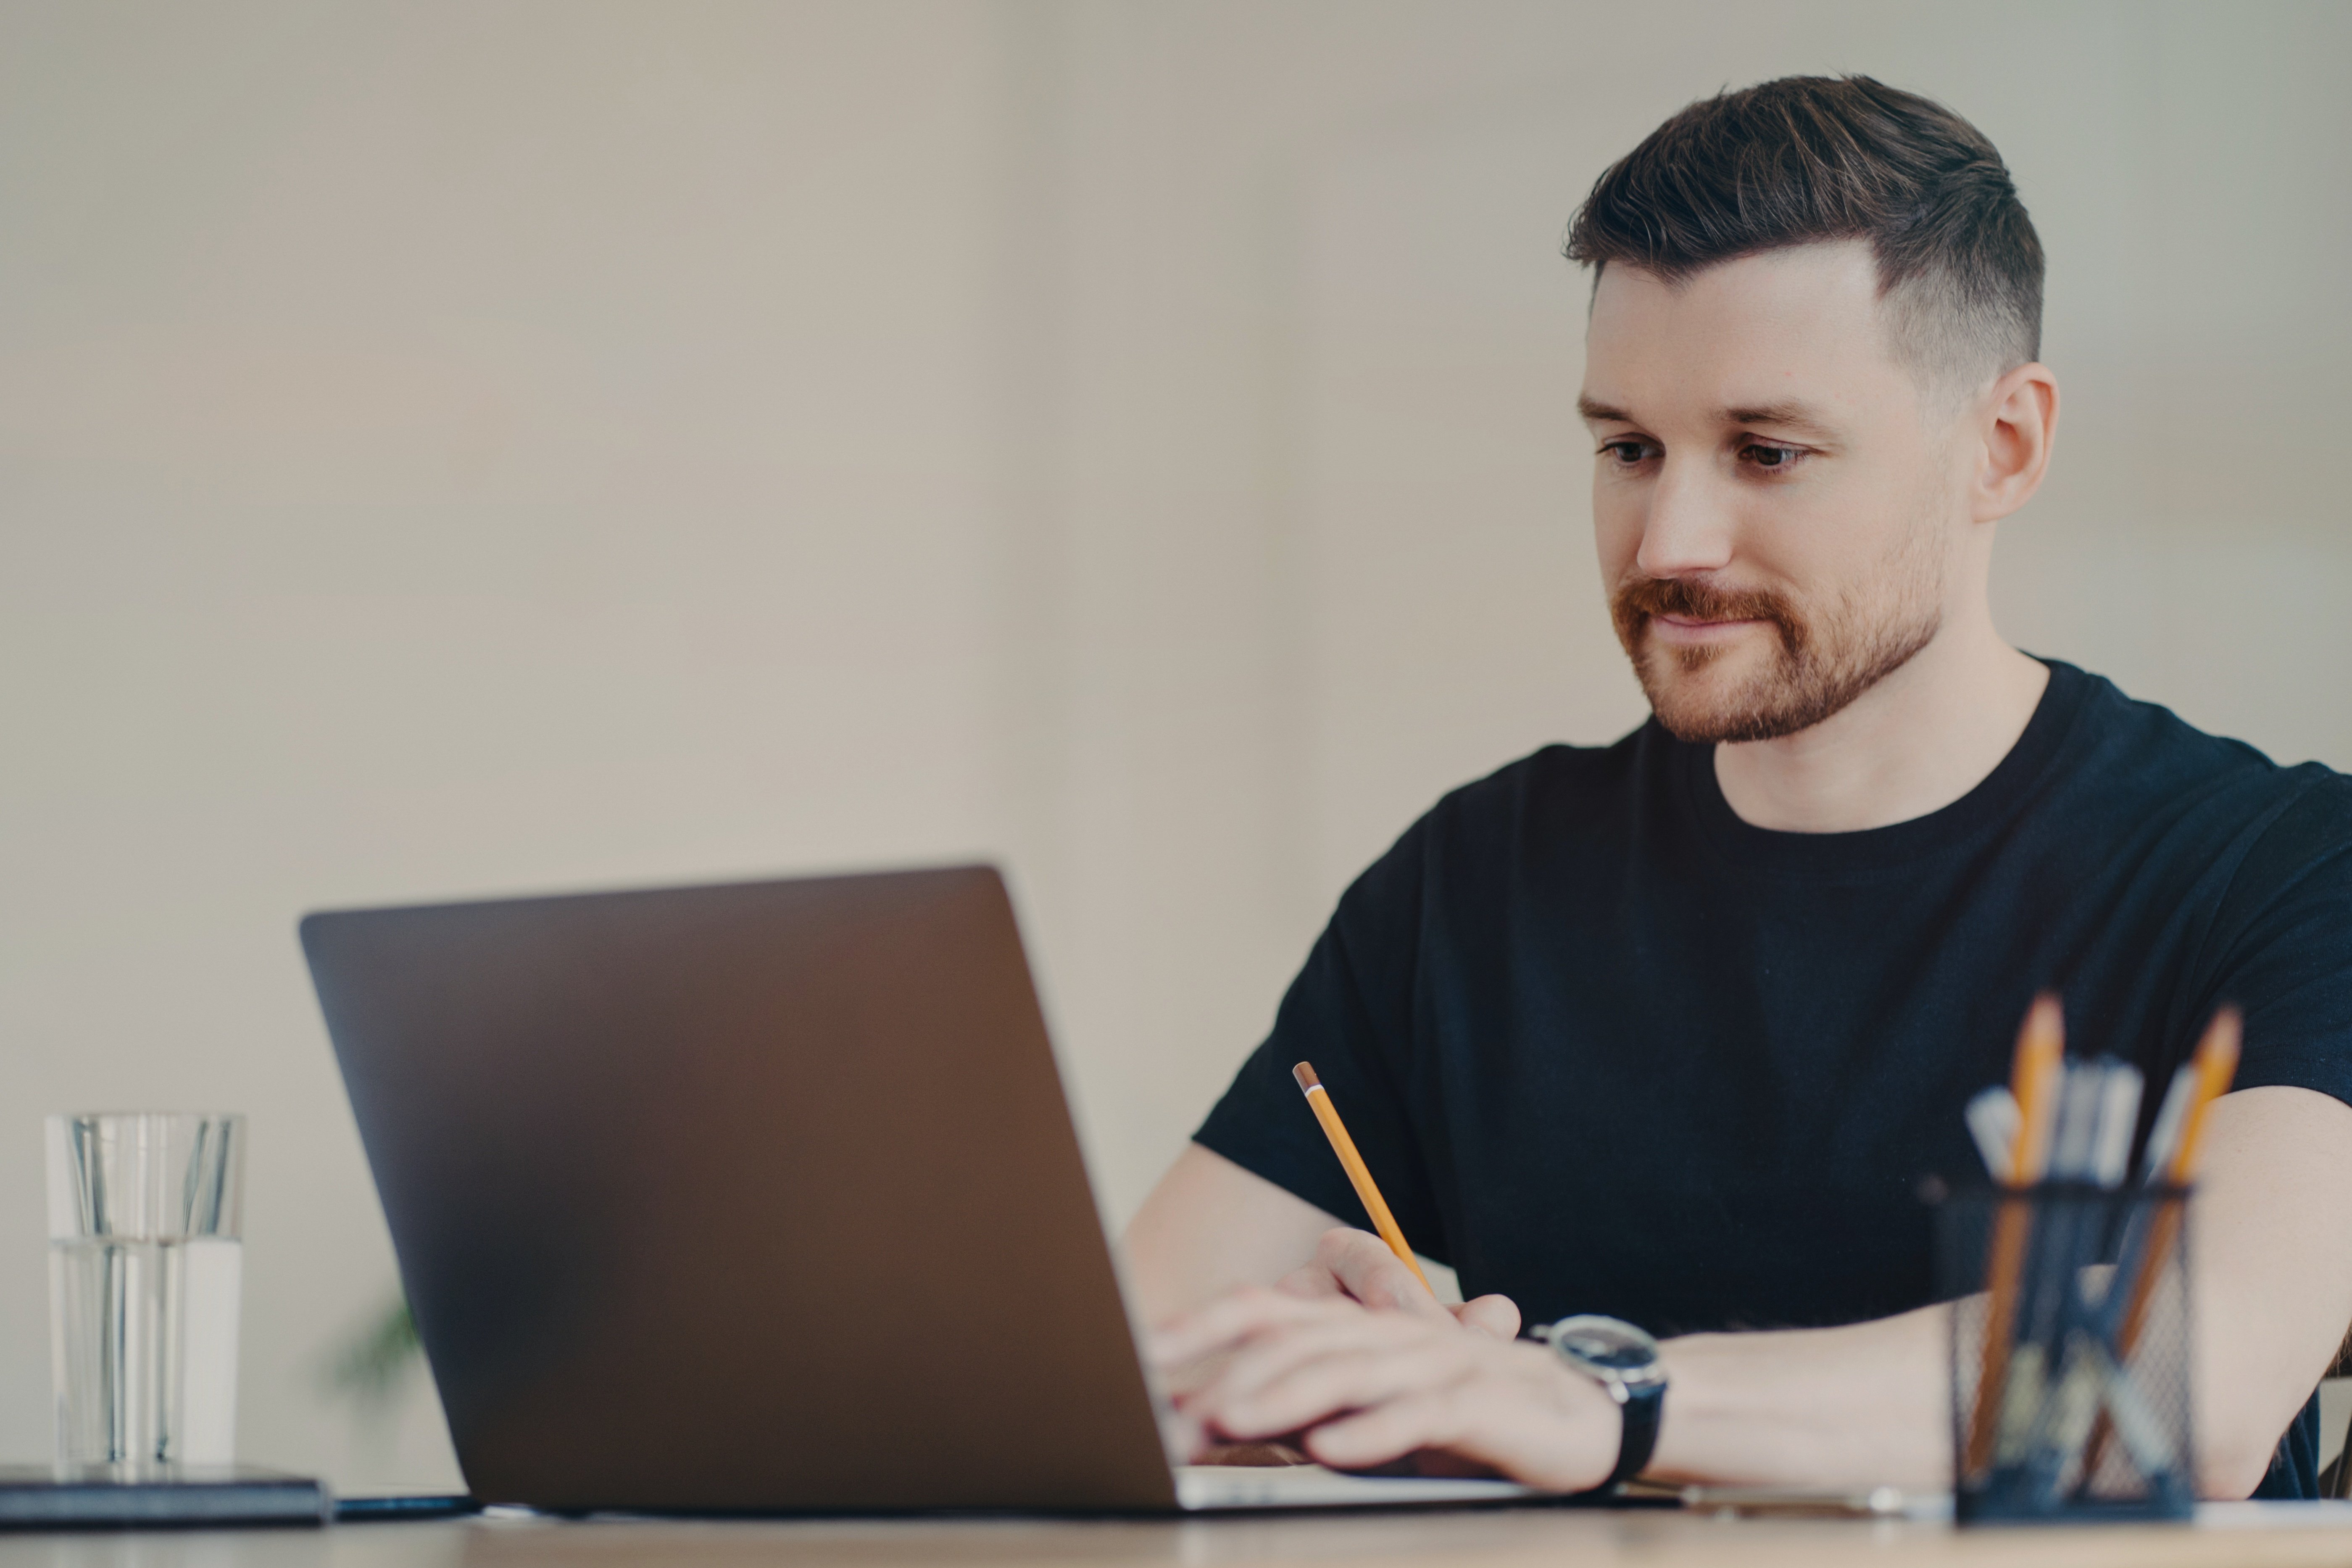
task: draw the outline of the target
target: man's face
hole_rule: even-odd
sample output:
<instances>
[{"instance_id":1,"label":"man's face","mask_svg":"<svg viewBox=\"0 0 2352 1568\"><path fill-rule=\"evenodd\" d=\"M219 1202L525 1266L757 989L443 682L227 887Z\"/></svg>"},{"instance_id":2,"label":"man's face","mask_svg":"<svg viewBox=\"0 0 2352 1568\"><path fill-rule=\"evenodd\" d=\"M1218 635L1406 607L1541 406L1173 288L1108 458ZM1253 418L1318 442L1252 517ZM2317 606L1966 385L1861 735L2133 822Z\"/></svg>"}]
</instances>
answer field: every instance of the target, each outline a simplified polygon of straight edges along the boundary
<instances>
[{"instance_id":1,"label":"man's face","mask_svg":"<svg viewBox=\"0 0 2352 1568\"><path fill-rule=\"evenodd\" d=\"M1675 286L1622 263L1604 268L1591 310L1581 408L1599 451L1593 489L1597 542L1616 628L1661 723L1685 741L1742 742L1791 735L1834 714L1928 645L1939 628L1963 487L1943 430L1929 427L1916 375L1892 358L1869 249L1860 242L1801 246L1717 265Z\"/></svg>"}]
</instances>

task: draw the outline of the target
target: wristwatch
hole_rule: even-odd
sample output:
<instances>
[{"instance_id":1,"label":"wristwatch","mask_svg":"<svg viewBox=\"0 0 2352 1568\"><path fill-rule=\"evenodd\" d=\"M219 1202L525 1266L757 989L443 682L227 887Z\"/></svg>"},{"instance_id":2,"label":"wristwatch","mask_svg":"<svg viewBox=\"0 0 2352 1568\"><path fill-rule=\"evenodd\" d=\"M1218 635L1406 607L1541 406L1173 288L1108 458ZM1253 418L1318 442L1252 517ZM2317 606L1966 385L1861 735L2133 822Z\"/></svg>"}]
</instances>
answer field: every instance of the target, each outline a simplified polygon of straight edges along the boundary
<instances>
[{"instance_id":1,"label":"wristwatch","mask_svg":"<svg viewBox=\"0 0 2352 1568\"><path fill-rule=\"evenodd\" d=\"M1549 1343L1571 1368L1599 1383L1622 1410L1621 1446L1614 1468L1595 1491L1611 1489L1640 1473L1654 1452L1660 1429L1663 1404L1668 1383L1657 1342L1641 1328L1617 1319L1597 1315L1575 1315L1533 1330L1533 1336Z\"/></svg>"}]
</instances>

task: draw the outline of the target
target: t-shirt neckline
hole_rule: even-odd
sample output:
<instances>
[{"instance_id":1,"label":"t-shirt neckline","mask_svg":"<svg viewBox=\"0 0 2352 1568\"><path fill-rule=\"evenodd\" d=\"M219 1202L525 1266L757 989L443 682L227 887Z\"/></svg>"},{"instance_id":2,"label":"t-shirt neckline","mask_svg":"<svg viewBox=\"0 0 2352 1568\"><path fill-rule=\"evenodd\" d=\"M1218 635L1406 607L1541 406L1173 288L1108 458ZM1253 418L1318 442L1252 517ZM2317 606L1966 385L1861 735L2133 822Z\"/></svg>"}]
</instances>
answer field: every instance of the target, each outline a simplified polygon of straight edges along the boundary
<instances>
[{"instance_id":1,"label":"t-shirt neckline","mask_svg":"<svg viewBox=\"0 0 2352 1568\"><path fill-rule=\"evenodd\" d=\"M2043 693L2018 742L1985 778L1960 798L1925 816L1878 827L1842 833L1812 834L1759 827L1740 818L1723 795L1714 766L1714 743L1679 742L1660 729L1659 735L1676 750L1685 798L1707 839L1727 859L1748 866L1835 875L1864 874L1902 865L1975 838L2010 818L2030 798L2063 750L2095 681L2086 672L2059 659L2040 659L2052 672Z\"/></svg>"}]
</instances>

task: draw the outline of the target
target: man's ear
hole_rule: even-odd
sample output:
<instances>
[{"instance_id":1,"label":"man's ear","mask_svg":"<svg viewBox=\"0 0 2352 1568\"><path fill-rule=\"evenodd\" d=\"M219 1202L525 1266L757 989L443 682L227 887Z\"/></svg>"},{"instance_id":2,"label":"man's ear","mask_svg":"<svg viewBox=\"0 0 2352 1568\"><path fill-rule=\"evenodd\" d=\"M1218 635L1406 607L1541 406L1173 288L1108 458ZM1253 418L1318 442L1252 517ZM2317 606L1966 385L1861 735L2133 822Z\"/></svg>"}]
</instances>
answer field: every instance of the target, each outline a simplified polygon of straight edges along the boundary
<instances>
[{"instance_id":1,"label":"man's ear","mask_svg":"<svg viewBox=\"0 0 2352 1568\"><path fill-rule=\"evenodd\" d=\"M2005 518L2021 508L2036 490L2048 467L2056 432L2059 401L2057 384L2050 368L2037 362L2016 367L1996 382L1980 408L1981 459L1971 488L1973 520L1984 523Z\"/></svg>"}]
</instances>

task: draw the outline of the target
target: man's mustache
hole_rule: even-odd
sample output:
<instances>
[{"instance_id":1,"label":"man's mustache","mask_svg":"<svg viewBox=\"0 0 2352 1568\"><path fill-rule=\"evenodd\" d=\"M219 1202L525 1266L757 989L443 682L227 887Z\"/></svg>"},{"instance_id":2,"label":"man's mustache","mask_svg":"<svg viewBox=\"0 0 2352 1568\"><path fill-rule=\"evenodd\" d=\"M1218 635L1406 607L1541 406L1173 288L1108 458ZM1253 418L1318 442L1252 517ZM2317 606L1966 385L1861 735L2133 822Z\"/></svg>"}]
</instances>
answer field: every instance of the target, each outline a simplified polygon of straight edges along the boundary
<instances>
[{"instance_id":1,"label":"man's mustache","mask_svg":"<svg viewBox=\"0 0 2352 1568\"><path fill-rule=\"evenodd\" d=\"M1629 641L1647 619L1660 615L1701 621L1761 620L1776 626L1782 641L1793 653L1806 641L1805 622L1785 596L1766 590L1727 590L1695 579L1643 577L1620 588L1612 600L1612 613L1621 637Z\"/></svg>"}]
</instances>

